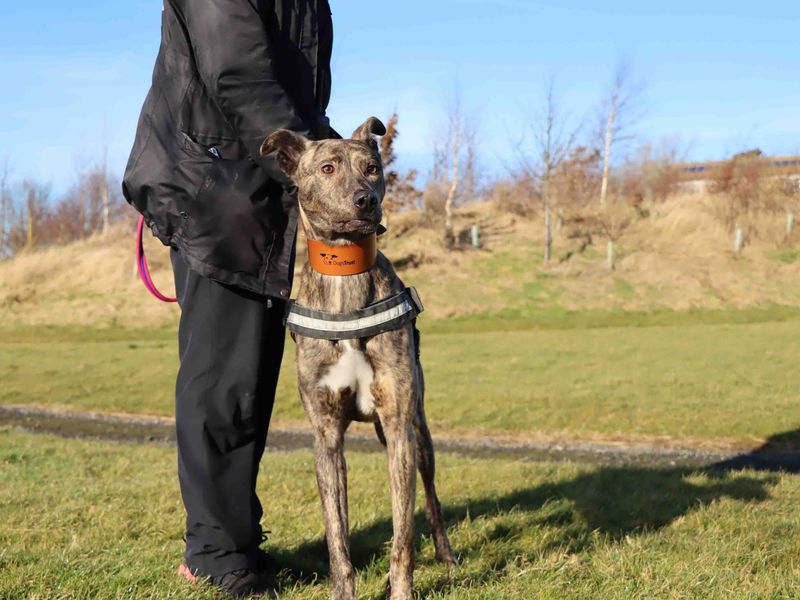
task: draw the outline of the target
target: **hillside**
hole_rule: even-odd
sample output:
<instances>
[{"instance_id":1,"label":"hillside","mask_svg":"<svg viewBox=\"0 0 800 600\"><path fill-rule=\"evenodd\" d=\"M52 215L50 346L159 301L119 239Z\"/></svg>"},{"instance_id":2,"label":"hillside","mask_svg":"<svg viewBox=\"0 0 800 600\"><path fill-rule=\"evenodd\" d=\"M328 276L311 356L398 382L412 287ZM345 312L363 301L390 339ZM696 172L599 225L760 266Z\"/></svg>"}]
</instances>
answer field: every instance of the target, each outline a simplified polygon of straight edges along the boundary
<instances>
[{"instance_id":1,"label":"hillside","mask_svg":"<svg viewBox=\"0 0 800 600\"><path fill-rule=\"evenodd\" d=\"M415 212L393 215L380 246L395 263L403 279L419 288L430 319L489 313L534 316L548 310L612 309L635 310L747 307L766 305L800 306L800 248L782 239L786 216L765 216L740 255L734 255L732 237L714 216L709 199L696 196L680 196L649 208L649 214L635 222L617 244L617 269L609 272L605 260L605 240L598 239L584 251L564 259L575 243L556 235L554 260L548 268L542 266L542 228L540 219L509 214L490 204L470 205L458 209L456 224L464 238L472 222L480 226L483 248L446 251L440 241L440 231ZM136 277L133 264L133 231L119 225L105 238L97 237L64 246L26 253L0 263L0 316L4 325L40 324L145 327L175 324L178 308L152 300ZM156 283L166 291L172 289L168 253L155 239L147 239L147 252Z\"/></svg>"}]
</instances>

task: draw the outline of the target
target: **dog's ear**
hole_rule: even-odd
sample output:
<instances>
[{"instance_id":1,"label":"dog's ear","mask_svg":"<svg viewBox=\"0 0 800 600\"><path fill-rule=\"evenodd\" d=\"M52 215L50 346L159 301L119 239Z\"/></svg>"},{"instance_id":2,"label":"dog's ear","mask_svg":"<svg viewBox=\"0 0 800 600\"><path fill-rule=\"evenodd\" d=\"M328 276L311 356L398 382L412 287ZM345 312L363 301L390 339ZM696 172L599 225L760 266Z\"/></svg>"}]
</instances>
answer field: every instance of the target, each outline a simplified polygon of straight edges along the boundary
<instances>
[{"instance_id":1,"label":"dog's ear","mask_svg":"<svg viewBox=\"0 0 800 600\"><path fill-rule=\"evenodd\" d=\"M277 152L276 160L280 168L286 175L291 176L296 170L299 163L300 156L305 152L307 144L307 140L303 137L289 130L281 129L268 136L261 145L260 152L261 156L265 156Z\"/></svg>"},{"instance_id":2,"label":"dog's ear","mask_svg":"<svg viewBox=\"0 0 800 600\"><path fill-rule=\"evenodd\" d=\"M365 142L373 144L375 143L373 135L383 136L386 132L385 124L375 117L370 117L352 133L351 139Z\"/></svg>"}]
</instances>

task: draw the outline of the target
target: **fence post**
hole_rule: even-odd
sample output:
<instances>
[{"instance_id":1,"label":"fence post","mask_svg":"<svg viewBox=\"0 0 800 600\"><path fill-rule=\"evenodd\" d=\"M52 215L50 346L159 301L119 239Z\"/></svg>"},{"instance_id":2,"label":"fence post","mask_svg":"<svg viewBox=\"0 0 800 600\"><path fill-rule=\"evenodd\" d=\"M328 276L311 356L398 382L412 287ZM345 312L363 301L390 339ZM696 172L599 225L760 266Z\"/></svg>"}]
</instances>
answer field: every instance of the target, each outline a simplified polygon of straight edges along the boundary
<instances>
[{"instance_id":1,"label":"fence post","mask_svg":"<svg viewBox=\"0 0 800 600\"><path fill-rule=\"evenodd\" d=\"M607 243L607 265L609 270L614 270L615 268L614 242L610 239Z\"/></svg>"},{"instance_id":2,"label":"fence post","mask_svg":"<svg viewBox=\"0 0 800 600\"><path fill-rule=\"evenodd\" d=\"M737 226L735 231L734 250L737 255L741 252L743 245L743 232L742 228Z\"/></svg>"},{"instance_id":3,"label":"fence post","mask_svg":"<svg viewBox=\"0 0 800 600\"><path fill-rule=\"evenodd\" d=\"M790 236L792 234L794 226L794 214L792 213L788 213L787 217L786 232L787 236Z\"/></svg>"},{"instance_id":4,"label":"fence post","mask_svg":"<svg viewBox=\"0 0 800 600\"><path fill-rule=\"evenodd\" d=\"M473 248L477 250L480 246L479 233L479 228L477 224L473 224L471 227L471 243Z\"/></svg>"}]
</instances>

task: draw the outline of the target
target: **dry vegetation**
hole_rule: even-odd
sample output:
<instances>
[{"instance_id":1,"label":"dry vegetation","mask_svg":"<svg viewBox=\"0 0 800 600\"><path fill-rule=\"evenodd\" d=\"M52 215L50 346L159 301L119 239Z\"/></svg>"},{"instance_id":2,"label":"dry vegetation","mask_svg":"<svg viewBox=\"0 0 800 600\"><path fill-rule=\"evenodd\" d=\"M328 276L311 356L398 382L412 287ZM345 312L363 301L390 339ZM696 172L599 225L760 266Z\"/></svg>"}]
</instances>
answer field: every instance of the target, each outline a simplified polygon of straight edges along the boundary
<instances>
[{"instance_id":1,"label":"dry vegetation","mask_svg":"<svg viewBox=\"0 0 800 600\"><path fill-rule=\"evenodd\" d=\"M458 91L447 110L445 125L432 146L433 167L422 188L415 171L398 168L394 146L399 134L397 114L392 115L381 143L387 186L384 210L388 231L379 242L406 281L419 287L431 318L499 314L523 317L545 317L548 310L637 310L744 307L800 304L800 235L792 223L800 207L800 184L796 173L775 171L756 149L715 165L703 182L689 181L680 166L681 153L676 146L624 143L631 139L638 92L627 75L617 74L601 113L602 135L585 136L560 107L558 92L552 79L518 149L519 164L503 178L489 182L480 169L478 121L468 112ZM31 181L11 185L7 166L0 174L0 315L5 324L62 324L148 326L175 323L178 308L153 301L138 281L133 264L133 212L125 204L102 163L81 173L74 188L51 202L46 187ZM172 290L168 251L150 238L146 246L157 284L167 292ZM480 245L473 248L472 226L478 227ZM612 146L619 163L608 167Z\"/></svg>"},{"instance_id":2,"label":"dry vegetation","mask_svg":"<svg viewBox=\"0 0 800 600\"><path fill-rule=\"evenodd\" d=\"M601 216L606 222L597 224L598 210L587 208L582 224L567 216L555 224L554 259L547 268L541 264L544 235L538 210L520 216L506 198L520 198L505 183L491 202L464 205L455 211L456 250L447 250L441 238L442 216L410 209L393 215L389 232L380 239L384 252L395 262L403 279L421 290L430 317L440 318L461 315L510 311L527 314L555 306L571 309L591 308L637 310L736 307L773 304L800 304L800 252L796 233L787 241L784 214L764 210L750 214L747 246L741 254L734 254L730 228L718 215L721 195L676 195L660 202L645 202L636 209L621 203ZM117 224L106 238L99 234L84 241L27 252L0 263L0 310L4 324L65 324L120 325L138 327L176 323L177 309L152 300L138 280L133 269L133 232L130 226ZM146 247L157 283L166 290L172 289L167 250L151 238ZM616 269L609 272L604 251L608 225L617 244ZM471 249L468 231L474 222L480 229L481 249Z\"/></svg>"},{"instance_id":3,"label":"dry vegetation","mask_svg":"<svg viewBox=\"0 0 800 600\"><path fill-rule=\"evenodd\" d=\"M148 295L135 273L133 225L119 224L112 227L107 236L98 233L85 240L20 253L12 259L0 262L0 313L5 323L106 325L118 324L133 327L145 327L173 323L178 313L176 307L158 302ZM155 238L149 238L146 246L155 281L163 289L172 289L168 252Z\"/></svg>"}]
</instances>

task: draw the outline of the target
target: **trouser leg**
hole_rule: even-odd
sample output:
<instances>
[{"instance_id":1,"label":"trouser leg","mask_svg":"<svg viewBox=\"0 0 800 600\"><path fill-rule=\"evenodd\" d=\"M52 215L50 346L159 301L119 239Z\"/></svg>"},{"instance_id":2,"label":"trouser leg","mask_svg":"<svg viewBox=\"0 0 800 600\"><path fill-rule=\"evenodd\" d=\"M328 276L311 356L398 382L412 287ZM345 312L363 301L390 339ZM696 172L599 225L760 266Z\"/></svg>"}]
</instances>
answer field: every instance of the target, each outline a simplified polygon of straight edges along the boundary
<instances>
[{"instance_id":1,"label":"trouser leg","mask_svg":"<svg viewBox=\"0 0 800 600\"><path fill-rule=\"evenodd\" d=\"M201 575L216 575L256 565L256 552L261 539L262 508L255 491L259 462L264 450L285 339L282 323L283 303L274 300L270 308L265 298L220 284L189 269L178 253L173 249L172 258L178 300L181 308L179 335L180 366L176 387L176 421L179 481L186 514L186 565Z\"/></svg>"}]
</instances>

